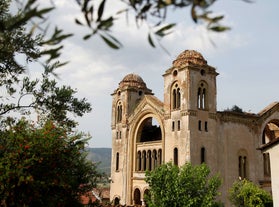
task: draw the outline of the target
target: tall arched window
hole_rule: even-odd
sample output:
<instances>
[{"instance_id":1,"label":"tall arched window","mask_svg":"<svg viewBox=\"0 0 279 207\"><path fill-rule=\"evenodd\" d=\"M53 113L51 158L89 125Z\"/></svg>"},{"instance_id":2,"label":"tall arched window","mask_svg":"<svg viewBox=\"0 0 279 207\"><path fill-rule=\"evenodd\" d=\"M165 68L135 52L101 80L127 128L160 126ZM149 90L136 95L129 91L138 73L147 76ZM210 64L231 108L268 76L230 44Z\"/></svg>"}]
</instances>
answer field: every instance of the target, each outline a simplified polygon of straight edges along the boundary
<instances>
[{"instance_id":1,"label":"tall arched window","mask_svg":"<svg viewBox=\"0 0 279 207\"><path fill-rule=\"evenodd\" d=\"M116 118L117 122L121 122L122 120L122 105L120 101L117 105L117 111Z\"/></svg>"},{"instance_id":2,"label":"tall arched window","mask_svg":"<svg viewBox=\"0 0 279 207\"><path fill-rule=\"evenodd\" d=\"M207 88L206 83L202 82L199 85L197 95L197 103L198 109L206 109L207 105L206 107L207 101Z\"/></svg>"},{"instance_id":3,"label":"tall arched window","mask_svg":"<svg viewBox=\"0 0 279 207\"><path fill-rule=\"evenodd\" d=\"M174 148L174 165L178 165L178 149L176 148Z\"/></svg>"},{"instance_id":4,"label":"tall arched window","mask_svg":"<svg viewBox=\"0 0 279 207\"><path fill-rule=\"evenodd\" d=\"M248 176L248 160L247 151L245 149L241 149L240 151L239 149L238 156L238 170L239 178L242 179L246 178L247 180Z\"/></svg>"},{"instance_id":5,"label":"tall arched window","mask_svg":"<svg viewBox=\"0 0 279 207\"><path fill-rule=\"evenodd\" d=\"M137 187L134 192L134 204L137 205L141 205L142 204L141 199L141 194L139 189Z\"/></svg>"},{"instance_id":6,"label":"tall arched window","mask_svg":"<svg viewBox=\"0 0 279 207\"><path fill-rule=\"evenodd\" d=\"M120 170L119 169L119 153L117 151L116 156L116 171Z\"/></svg>"},{"instance_id":7,"label":"tall arched window","mask_svg":"<svg viewBox=\"0 0 279 207\"><path fill-rule=\"evenodd\" d=\"M205 159L206 154L205 147L202 147L201 150L201 163L205 163L206 160Z\"/></svg>"},{"instance_id":8,"label":"tall arched window","mask_svg":"<svg viewBox=\"0 0 279 207\"><path fill-rule=\"evenodd\" d=\"M137 171L141 171L141 151L138 151L137 156Z\"/></svg>"},{"instance_id":9,"label":"tall arched window","mask_svg":"<svg viewBox=\"0 0 279 207\"><path fill-rule=\"evenodd\" d=\"M141 161L142 165L141 169L144 171L146 170L146 152L145 149L142 153L142 163Z\"/></svg>"},{"instance_id":10,"label":"tall arched window","mask_svg":"<svg viewBox=\"0 0 279 207\"><path fill-rule=\"evenodd\" d=\"M179 84L175 84L172 90L172 109L180 109L181 103L181 91L178 85Z\"/></svg>"}]
</instances>

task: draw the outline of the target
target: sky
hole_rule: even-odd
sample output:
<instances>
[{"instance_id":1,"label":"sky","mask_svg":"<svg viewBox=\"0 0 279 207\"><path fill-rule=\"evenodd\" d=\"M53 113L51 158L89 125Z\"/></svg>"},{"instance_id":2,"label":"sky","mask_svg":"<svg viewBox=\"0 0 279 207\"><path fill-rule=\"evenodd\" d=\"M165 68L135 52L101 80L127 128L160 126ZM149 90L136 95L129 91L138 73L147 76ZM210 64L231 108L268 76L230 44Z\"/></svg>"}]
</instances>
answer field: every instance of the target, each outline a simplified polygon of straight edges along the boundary
<instances>
[{"instance_id":1,"label":"sky","mask_svg":"<svg viewBox=\"0 0 279 207\"><path fill-rule=\"evenodd\" d=\"M78 119L79 125L79 130L91 134L92 138L89 142L89 147L111 147L111 111L112 99L111 95L126 74L135 73L141 76L147 85L159 99L163 101L163 73L172 66L172 62L182 52L187 49L199 51L210 65L216 68L219 75L217 79L217 109L221 111L236 105L248 112L257 113L274 101L279 101L279 95L278 91L279 85L278 79L279 75L279 0L256 0L252 3L245 3L240 0L218 0L212 9L216 13L225 15L224 23L233 29L224 33L214 33L206 31L202 25L196 25L191 21L189 11L177 11L170 16L170 20L176 21L177 25L173 33L163 39L162 44L168 50L169 54L159 48L154 49L148 44L146 27L137 29L131 17L129 24L121 18L113 30L113 34L122 42L124 47L119 50L114 50L110 48L97 36L85 41L81 38L87 34L88 30L79 26L74 23L74 18L80 16L75 0L58 0L57 8L52 14L51 18L53 23L64 29L65 32L74 33L74 36L65 41L62 60L71 61L66 66L56 71L59 75L59 82L77 89L79 97L85 97L92 105L92 112ZM108 10L115 10L115 1L107 1L114 3L106 5Z\"/></svg>"}]
</instances>

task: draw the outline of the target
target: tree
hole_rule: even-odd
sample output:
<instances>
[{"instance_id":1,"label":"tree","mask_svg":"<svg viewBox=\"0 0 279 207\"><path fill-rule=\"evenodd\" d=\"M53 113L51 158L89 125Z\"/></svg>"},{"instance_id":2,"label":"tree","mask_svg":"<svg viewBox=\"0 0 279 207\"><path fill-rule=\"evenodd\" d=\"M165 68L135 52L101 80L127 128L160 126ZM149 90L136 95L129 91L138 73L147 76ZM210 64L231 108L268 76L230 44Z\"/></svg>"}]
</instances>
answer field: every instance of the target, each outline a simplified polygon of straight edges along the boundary
<instances>
[{"instance_id":1,"label":"tree","mask_svg":"<svg viewBox=\"0 0 279 207\"><path fill-rule=\"evenodd\" d=\"M39 8L35 1L31 0L14 13L10 12L11 0L2 0L0 5L0 120L0 202L8 206L75 206L79 203L78 199L81 194L90 190L95 186L99 176L95 165L86 160L86 155L83 150L89 137L74 131L78 123L73 119L77 116L82 116L91 110L91 106L84 97L80 99L75 97L77 91L68 86L60 86L55 79L55 69L64 65L58 61L62 47L61 42L70 35L62 34L62 31L56 28L51 36L47 38L42 30L35 31L35 24L29 24L38 19L45 22L45 15L54 8ZM38 72L41 76L32 77L27 73L29 64L36 64L32 72ZM26 62L18 60L24 58Z\"/></svg>"},{"instance_id":2,"label":"tree","mask_svg":"<svg viewBox=\"0 0 279 207\"><path fill-rule=\"evenodd\" d=\"M153 171L146 172L146 181L149 185L149 189L150 193L147 197L147 202L149 206L154 207L165 207L169 206L178 207L189 207L216 206L218 205L215 199L218 194L217 190L221 184L221 179L217 176L210 176L210 171L208 167L204 164L196 166L193 166L189 163L187 163L181 167L176 166L171 163L167 163L160 166Z\"/></svg>"},{"instance_id":3,"label":"tree","mask_svg":"<svg viewBox=\"0 0 279 207\"><path fill-rule=\"evenodd\" d=\"M95 186L99 177L96 166L86 159L86 154L84 150L84 145L88 137L81 133L75 134L69 134L68 130L60 126L56 126L53 122L49 121L40 126L36 126L36 124L27 122L26 120L20 120L18 123L10 125L9 129L0 131L0 185L0 200L9 206L78 206L80 195L92 190Z\"/></svg>"},{"instance_id":4,"label":"tree","mask_svg":"<svg viewBox=\"0 0 279 207\"><path fill-rule=\"evenodd\" d=\"M68 86L59 86L56 80L50 77L55 74L55 69L66 64L58 61L62 47L61 42L72 35L63 35L61 30L56 29L49 39L43 35L43 31L35 36L34 29L28 30L28 23L40 18L42 21L46 18L43 16L54 8L44 8L40 9L35 5L35 1L30 0L19 10L14 15L9 11L11 0L3 0L0 5L0 87L1 91L0 100L0 118L2 123L1 127L5 128L5 117L10 119L9 114L17 112L20 115L28 115L32 113L36 113L47 119L50 119L70 128L74 127L78 124L70 117L81 116L86 113L91 111L91 106L85 98L78 99L74 96L77 91ZM32 78L26 72L30 63L36 63L36 72L41 71L39 66L43 65L43 69L41 77ZM26 64L22 61L18 61L18 56L22 57L26 60Z\"/></svg>"},{"instance_id":5,"label":"tree","mask_svg":"<svg viewBox=\"0 0 279 207\"><path fill-rule=\"evenodd\" d=\"M245 179L235 182L229 192L229 198L232 204L237 207L271 207L273 206L272 202L272 198L270 194L253 183Z\"/></svg>"}]
</instances>

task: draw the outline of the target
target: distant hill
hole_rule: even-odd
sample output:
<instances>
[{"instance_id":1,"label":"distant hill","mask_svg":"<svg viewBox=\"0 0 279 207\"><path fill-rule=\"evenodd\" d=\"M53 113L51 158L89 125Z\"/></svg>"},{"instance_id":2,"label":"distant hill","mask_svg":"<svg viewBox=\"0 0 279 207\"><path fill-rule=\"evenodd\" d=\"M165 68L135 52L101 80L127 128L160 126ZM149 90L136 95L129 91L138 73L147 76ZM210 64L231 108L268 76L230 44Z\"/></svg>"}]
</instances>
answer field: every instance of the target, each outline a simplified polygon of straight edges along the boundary
<instances>
[{"instance_id":1,"label":"distant hill","mask_svg":"<svg viewBox=\"0 0 279 207\"><path fill-rule=\"evenodd\" d=\"M100 171L105 173L109 176L110 176L111 162L111 148L87 148L88 154L87 158L93 162L100 163L98 166L98 167Z\"/></svg>"}]
</instances>

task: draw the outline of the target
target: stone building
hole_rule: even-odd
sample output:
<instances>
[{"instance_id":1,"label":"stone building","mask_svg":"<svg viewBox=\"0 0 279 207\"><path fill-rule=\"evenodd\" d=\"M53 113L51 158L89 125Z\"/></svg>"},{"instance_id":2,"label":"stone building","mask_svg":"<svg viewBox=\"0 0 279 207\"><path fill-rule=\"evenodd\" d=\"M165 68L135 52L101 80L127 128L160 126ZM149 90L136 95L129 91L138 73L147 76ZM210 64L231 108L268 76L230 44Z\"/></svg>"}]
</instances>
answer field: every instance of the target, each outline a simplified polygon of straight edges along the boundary
<instances>
[{"instance_id":1,"label":"stone building","mask_svg":"<svg viewBox=\"0 0 279 207\"><path fill-rule=\"evenodd\" d=\"M144 205L144 194L148 192L148 185L144 182L145 171L154 169L158 165L170 161L179 166L187 162L198 164L205 162L210 168L212 173L220 173L222 179L221 194L220 199L228 206L227 191L238 178L247 178L270 191L270 178L269 155L261 153L257 148L276 138L279 132L279 103L273 103L258 114L230 111L217 112L216 103L216 78L218 74L215 68L209 65L202 55L196 51L186 50L180 54L169 69L163 74L164 82L164 101L159 100L146 85L142 78L134 73L126 75L112 94L112 144L111 183L110 198L115 204L138 205Z\"/></svg>"}]
</instances>

